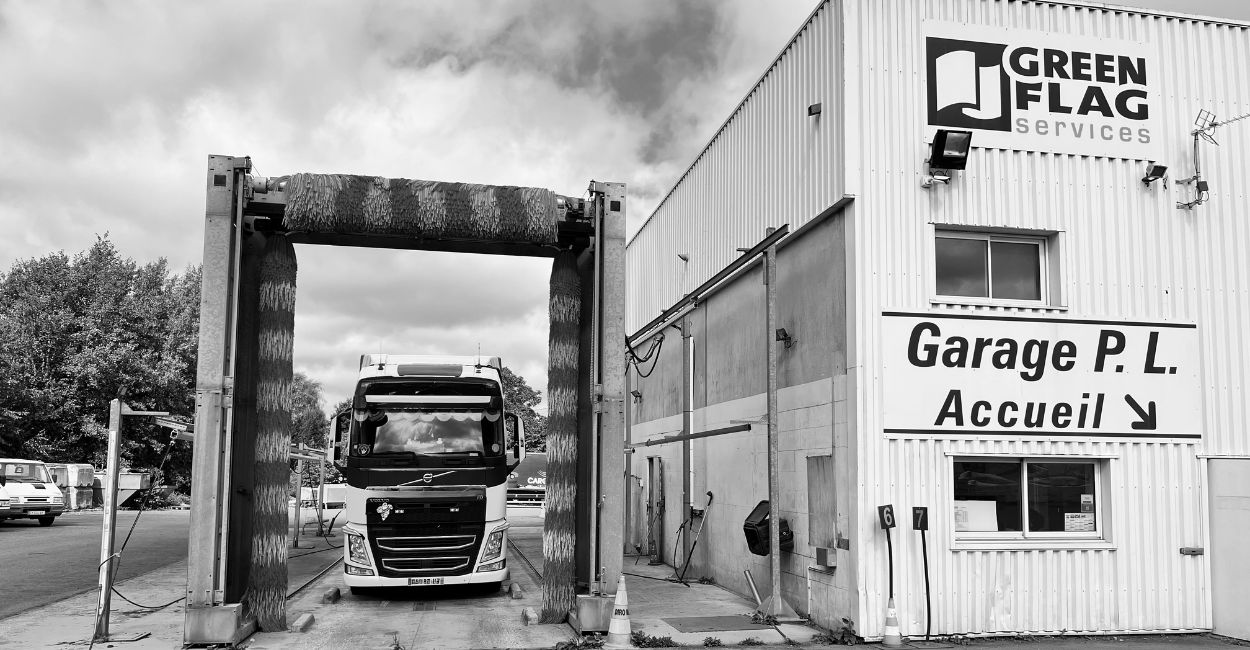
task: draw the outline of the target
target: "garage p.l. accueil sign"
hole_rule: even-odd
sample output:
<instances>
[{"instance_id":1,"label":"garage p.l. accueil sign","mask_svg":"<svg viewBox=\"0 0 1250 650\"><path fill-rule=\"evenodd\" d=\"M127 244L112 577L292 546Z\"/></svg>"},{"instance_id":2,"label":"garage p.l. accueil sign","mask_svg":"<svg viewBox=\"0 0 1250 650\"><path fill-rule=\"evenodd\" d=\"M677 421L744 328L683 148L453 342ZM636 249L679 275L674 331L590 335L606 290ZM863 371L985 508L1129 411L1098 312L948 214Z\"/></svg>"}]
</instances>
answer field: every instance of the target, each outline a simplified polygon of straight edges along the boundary
<instances>
[{"instance_id":1,"label":"garage p.l. accueil sign","mask_svg":"<svg viewBox=\"0 0 1250 650\"><path fill-rule=\"evenodd\" d=\"M953 433L1001 437L1043 437L1066 436L1122 438L1201 438L1202 418L1198 373L1199 345L1196 325L1184 324L887 312L883 314L882 412L886 435L937 435Z\"/></svg>"},{"instance_id":2,"label":"garage p.l. accueil sign","mask_svg":"<svg viewBox=\"0 0 1250 650\"><path fill-rule=\"evenodd\" d=\"M1145 43L1112 39L1074 37L1062 34L932 21L924 23L928 136L938 128L967 129L974 131L973 146L1147 160L1156 160L1161 136L1158 126L1160 108L1158 55Z\"/></svg>"}]
</instances>

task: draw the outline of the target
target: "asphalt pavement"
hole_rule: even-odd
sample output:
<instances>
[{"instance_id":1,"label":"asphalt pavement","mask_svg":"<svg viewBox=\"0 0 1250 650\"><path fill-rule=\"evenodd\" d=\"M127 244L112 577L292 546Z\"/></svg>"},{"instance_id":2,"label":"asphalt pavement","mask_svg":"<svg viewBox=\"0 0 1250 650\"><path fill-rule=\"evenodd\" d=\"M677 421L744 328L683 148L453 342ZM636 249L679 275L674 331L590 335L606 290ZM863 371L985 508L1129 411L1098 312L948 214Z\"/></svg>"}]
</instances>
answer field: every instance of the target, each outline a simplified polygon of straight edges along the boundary
<instances>
[{"instance_id":1,"label":"asphalt pavement","mask_svg":"<svg viewBox=\"0 0 1250 650\"><path fill-rule=\"evenodd\" d=\"M0 620L30 609L53 603L96 588L103 515L102 511L68 512L58 517L51 527L41 527L36 520L6 520L0 523L0 573L3 577L5 597L0 598ZM144 511L122 556L117 581L126 580L186 559L188 537L189 511L184 510ZM136 511L120 511L118 515L116 544L118 549L135 519Z\"/></svg>"}]
</instances>

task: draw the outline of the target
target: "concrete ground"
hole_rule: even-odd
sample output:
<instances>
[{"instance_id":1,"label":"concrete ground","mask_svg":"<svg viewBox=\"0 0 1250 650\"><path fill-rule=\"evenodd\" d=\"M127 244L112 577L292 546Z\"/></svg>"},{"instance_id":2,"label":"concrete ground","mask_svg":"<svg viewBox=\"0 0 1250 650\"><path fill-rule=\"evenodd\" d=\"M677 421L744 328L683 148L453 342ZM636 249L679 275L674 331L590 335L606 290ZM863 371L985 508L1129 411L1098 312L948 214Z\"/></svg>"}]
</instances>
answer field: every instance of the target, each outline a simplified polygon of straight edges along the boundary
<instances>
[{"instance_id":1,"label":"concrete ground","mask_svg":"<svg viewBox=\"0 0 1250 650\"><path fill-rule=\"evenodd\" d=\"M510 568L521 597L512 598L507 590L491 593L479 588L400 589L356 597L344 588L339 603L321 603L322 593L341 584L340 550L311 535L301 541L317 546L291 552L288 615L293 624L302 614L311 614L315 622L304 632L258 633L241 645L250 650L354 648L390 650L500 648L552 648L575 637L569 625L525 625L521 614L525 608L541 609L542 517L539 508L510 508ZM645 558L626 557L625 570L632 629L653 637L668 637L685 647L702 647L709 637L728 647L738 647L750 637L766 645L828 648L813 637L819 630L798 624L764 628L681 632L691 621L687 617L719 616L733 628L744 627L755 604L718 586L693 583L687 586L671 581L672 567L647 565ZM94 625L95 593L85 593L0 621L0 648L87 647ZM1162 650L1166 648L1228 648L1239 643L1207 635L949 639L942 643L906 642L905 648L1008 648L1035 647L1047 650ZM139 650L181 647L183 610L181 601L157 611L137 608L115 598L110 642L96 646ZM185 593L186 565L183 561L119 583L119 591L140 604L161 604L178 599ZM343 538L336 534L330 541L337 547Z\"/></svg>"},{"instance_id":2,"label":"concrete ground","mask_svg":"<svg viewBox=\"0 0 1250 650\"><path fill-rule=\"evenodd\" d=\"M102 510L69 512L57 517L52 527L40 527L35 519L9 520L0 525L0 577L3 583L3 594L0 598L0 627L6 618L24 611L59 601L96 588L103 514ZM126 580L186 559L189 516L188 510L146 511L140 519L117 570L119 580ZM117 518L117 546L121 544L136 516L136 511L119 511Z\"/></svg>"},{"instance_id":3,"label":"concrete ground","mask_svg":"<svg viewBox=\"0 0 1250 650\"><path fill-rule=\"evenodd\" d=\"M168 649L181 647L187 572L184 531L182 559L131 578L120 580L115 586L116 590L139 605L154 606L174 603L160 609L138 607L113 594L110 622L110 643L96 643L95 648L125 648L129 650ZM94 631L98 591L93 589L0 620L0 648L17 648L88 647ZM337 568L341 557L342 536L337 531L340 521L335 524L334 536L328 539L315 536L316 524L307 529L309 535L300 539L301 548L290 550L288 594L302 595L307 590L300 590L327 569ZM142 520L123 558L123 567L139 562L139 556L132 554L144 524ZM6 588L0 598L6 601L20 597L20 593ZM91 561L90 575L95 576L95 561ZM0 582L9 574L0 568ZM161 510L143 514L144 520ZM169 515L186 517L186 511Z\"/></svg>"}]
</instances>

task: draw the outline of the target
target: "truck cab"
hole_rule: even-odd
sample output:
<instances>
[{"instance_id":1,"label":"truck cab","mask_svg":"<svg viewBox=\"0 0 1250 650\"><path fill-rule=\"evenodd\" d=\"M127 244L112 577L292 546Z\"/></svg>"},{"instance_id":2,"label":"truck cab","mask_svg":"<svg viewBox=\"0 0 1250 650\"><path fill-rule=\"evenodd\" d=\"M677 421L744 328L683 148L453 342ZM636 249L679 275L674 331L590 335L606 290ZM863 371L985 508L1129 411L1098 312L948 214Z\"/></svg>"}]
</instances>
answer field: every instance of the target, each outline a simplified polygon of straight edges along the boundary
<instances>
[{"instance_id":1,"label":"truck cab","mask_svg":"<svg viewBox=\"0 0 1250 650\"><path fill-rule=\"evenodd\" d=\"M0 459L0 495L7 493L9 502L7 513L0 507L0 518L14 519L25 518L36 519L41 526L51 526L57 516L63 514L65 508L63 495L53 480L46 466L40 461L17 459Z\"/></svg>"},{"instance_id":2,"label":"truck cab","mask_svg":"<svg viewBox=\"0 0 1250 650\"><path fill-rule=\"evenodd\" d=\"M506 498L508 475L524 456L524 432L520 420L505 409L498 358L378 355L363 355L351 407L336 414L334 455L346 481L344 544L344 581L355 593L365 588L480 583L497 584L508 578Z\"/></svg>"}]
</instances>

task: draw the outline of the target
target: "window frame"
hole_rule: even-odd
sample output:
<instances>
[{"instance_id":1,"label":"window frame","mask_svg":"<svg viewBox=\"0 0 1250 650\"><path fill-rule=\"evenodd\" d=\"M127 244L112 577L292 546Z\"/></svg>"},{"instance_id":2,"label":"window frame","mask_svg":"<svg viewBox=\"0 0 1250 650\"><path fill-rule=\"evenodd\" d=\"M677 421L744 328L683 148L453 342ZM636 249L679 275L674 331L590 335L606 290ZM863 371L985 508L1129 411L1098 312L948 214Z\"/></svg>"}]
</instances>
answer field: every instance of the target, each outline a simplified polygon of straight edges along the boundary
<instances>
[{"instance_id":1,"label":"window frame","mask_svg":"<svg viewBox=\"0 0 1250 650\"><path fill-rule=\"evenodd\" d=\"M1078 548L1115 549L1112 538L1109 500L1106 494L1111 484L1111 464L1115 457L974 454L960 453L948 453L947 478L953 482L945 491L950 532L951 550L1022 550L1055 548L1068 549ZM1020 503L1021 511L1021 531L956 531L954 523L955 492L953 483L955 462L1019 463L1021 467ZM1091 532L1029 531L1028 468L1029 463L1037 464L1058 463L1093 464L1095 530Z\"/></svg>"},{"instance_id":2,"label":"window frame","mask_svg":"<svg viewBox=\"0 0 1250 650\"><path fill-rule=\"evenodd\" d=\"M1000 306L1054 310L1066 310L1063 290L1064 280L1061 262L1063 255L1063 231L994 227L984 227L929 223L928 230L926 273L931 304ZM937 288L937 242L938 238L966 239L986 242L986 271L987 293L993 293L993 242L1038 244L1038 265L1040 285L1039 299L1035 300L987 297L962 296L939 294Z\"/></svg>"}]
</instances>

